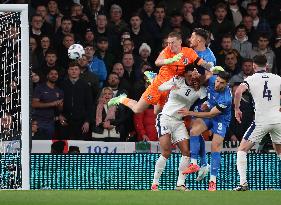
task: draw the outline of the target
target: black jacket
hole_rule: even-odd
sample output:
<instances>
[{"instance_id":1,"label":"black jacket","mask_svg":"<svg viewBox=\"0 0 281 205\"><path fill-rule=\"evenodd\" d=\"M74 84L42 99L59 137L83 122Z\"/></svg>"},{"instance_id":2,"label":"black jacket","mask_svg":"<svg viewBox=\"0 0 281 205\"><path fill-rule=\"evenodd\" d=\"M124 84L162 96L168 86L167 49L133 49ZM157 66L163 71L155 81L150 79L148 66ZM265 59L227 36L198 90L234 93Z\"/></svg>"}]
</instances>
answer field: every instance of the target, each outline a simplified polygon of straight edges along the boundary
<instances>
[{"instance_id":1,"label":"black jacket","mask_svg":"<svg viewBox=\"0 0 281 205\"><path fill-rule=\"evenodd\" d=\"M63 82L61 87L64 92L64 100L63 111L62 113L64 117L68 120L75 120L91 122L93 118L92 114L93 112L93 100L92 93L88 84L84 81L80 79L75 82L75 84L74 84L68 79Z\"/></svg>"}]
</instances>

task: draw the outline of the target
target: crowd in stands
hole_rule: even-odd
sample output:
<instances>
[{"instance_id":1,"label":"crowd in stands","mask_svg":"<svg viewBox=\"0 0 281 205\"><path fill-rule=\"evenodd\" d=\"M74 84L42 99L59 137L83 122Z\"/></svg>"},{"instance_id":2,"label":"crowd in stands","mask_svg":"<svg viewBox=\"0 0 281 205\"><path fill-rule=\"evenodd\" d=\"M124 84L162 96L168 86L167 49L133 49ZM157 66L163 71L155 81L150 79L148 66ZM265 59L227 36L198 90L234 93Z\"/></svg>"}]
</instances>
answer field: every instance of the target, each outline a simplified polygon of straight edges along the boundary
<instances>
[{"instance_id":1,"label":"crowd in stands","mask_svg":"<svg viewBox=\"0 0 281 205\"><path fill-rule=\"evenodd\" d=\"M107 103L111 98L125 93L131 98L138 100L148 85L143 73L147 70L155 72L159 71L154 62L161 50L167 46L167 35L173 31L180 32L183 37L183 46L189 46L189 38L193 29L199 27L208 30L210 34L208 45L216 56L217 64L223 66L225 70L232 75L230 82L233 92L246 77L253 74L252 57L258 54L266 55L268 63L268 72L281 75L281 0L180 0L176 1L164 0L115 0L31 0L30 7L30 39L33 92L32 99L32 122L38 126L33 139L60 139L114 141L158 141L155 128L155 116L152 107L139 114L135 114L124 105L108 108ZM238 124L233 117L226 140L236 141L241 139L246 129L253 119L253 113L251 96L246 93L241 104L241 109L244 113L242 124ZM75 43L83 45L86 54L77 62L71 62L67 54L68 48Z\"/></svg>"}]
</instances>

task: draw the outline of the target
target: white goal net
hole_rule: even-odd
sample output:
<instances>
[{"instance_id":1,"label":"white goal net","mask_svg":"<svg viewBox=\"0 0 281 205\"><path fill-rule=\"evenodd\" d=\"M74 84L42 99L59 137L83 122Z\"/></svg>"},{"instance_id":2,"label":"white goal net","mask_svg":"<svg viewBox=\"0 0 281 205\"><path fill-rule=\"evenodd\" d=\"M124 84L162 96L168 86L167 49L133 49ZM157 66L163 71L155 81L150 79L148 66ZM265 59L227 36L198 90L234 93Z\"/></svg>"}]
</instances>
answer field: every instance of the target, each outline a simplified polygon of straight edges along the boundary
<instances>
[{"instance_id":1,"label":"white goal net","mask_svg":"<svg viewBox=\"0 0 281 205\"><path fill-rule=\"evenodd\" d=\"M29 90L29 54L28 31L28 14L27 5L2 4L0 7L0 88L0 167L0 189L29 189L29 163Z\"/></svg>"}]
</instances>

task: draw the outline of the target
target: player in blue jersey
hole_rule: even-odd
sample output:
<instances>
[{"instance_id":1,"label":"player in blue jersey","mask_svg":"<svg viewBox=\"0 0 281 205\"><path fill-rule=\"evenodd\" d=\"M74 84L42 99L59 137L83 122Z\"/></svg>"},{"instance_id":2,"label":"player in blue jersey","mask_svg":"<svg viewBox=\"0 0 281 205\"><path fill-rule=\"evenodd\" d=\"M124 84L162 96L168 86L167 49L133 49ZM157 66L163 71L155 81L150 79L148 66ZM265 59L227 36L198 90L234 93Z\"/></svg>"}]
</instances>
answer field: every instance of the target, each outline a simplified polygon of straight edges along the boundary
<instances>
[{"instance_id":1,"label":"player in blue jersey","mask_svg":"<svg viewBox=\"0 0 281 205\"><path fill-rule=\"evenodd\" d=\"M194 49L198 56L204 60L210 63L214 66L216 65L216 59L213 53L210 49L211 48L206 47L209 37L209 33L208 31L201 28L195 28L189 40L190 44L190 47ZM201 167L198 174L197 181L202 180L206 175L209 171L210 164L209 166L209 163L208 165L206 160L205 143L204 139L202 135L198 135L200 136L192 136L190 139L190 149L191 159L195 165L195 163L197 163L198 156L200 155L201 161ZM202 78L202 82L203 82L213 75L202 67L196 66L197 71L201 74ZM193 110L198 112L202 111L201 106L203 102L202 100L198 100L193 106ZM198 151L197 147L199 146L201 147ZM193 70L193 68L190 69Z\"/></svg>"},{"instance_id":2,"label":"player in blue jersey","mask_svg":"<svg viewBox=\"0 0 281 205\"><path fill-rule=\"evenodd\" d=\"M220 153L223 141L225 136L226 130L229 125L231 118L231 109L232 99L231 90L228 86L228 82L230 78L230 74L223 72L219 72L217 76L210 77L208 84L208 99L202 106L203 112L196 112L190 111L185 108L179 110L178 112L185 116L191 116L198 117L193 121L191 130L190 135L194 137L199 136L206 130L210 129L213 133L213 137L211 149L211 177L209 183L209 191L216 191L216 179L220 165ZM190 161L192 162L189 166L183 173L184 174L193 173L199 171L200 167L194 161ZM201 145L194 148L199 150Z\"/></svg>"}]
</instances>

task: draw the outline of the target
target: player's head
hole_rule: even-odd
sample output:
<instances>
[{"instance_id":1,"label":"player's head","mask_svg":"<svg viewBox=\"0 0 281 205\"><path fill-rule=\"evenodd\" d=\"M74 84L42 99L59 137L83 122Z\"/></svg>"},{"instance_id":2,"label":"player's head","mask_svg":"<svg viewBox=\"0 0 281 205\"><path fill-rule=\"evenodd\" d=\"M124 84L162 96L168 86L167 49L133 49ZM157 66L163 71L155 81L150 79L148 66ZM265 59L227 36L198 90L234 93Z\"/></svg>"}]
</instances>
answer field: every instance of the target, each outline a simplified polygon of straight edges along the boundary
<instances>
[{"instance_id":1,"label":"player's head","mask_svg":"<svg viewBox=\"0 0 281 205\"><path fill-rule=\"evenodd\" d=\"M228 73L224 71L220 72L219 72L215 82L215 90L218 91L223 91L226 87L227 86L229 81L231 77L232 76Z\"/></svg>"},{"instance_id":2,"label":"player's head","mask_svg":"<svg viewBox=\"0 0 281 205\"><path fill-rule=\"evenodd\" d=\"M255 72L266 70L267 70L267 59L265 55L257 55L253 57L253 67Z\"/></svg>"},{"instance_id":3,"label":"player's head","mask_svg":"<svg viewBox=\"0 0 281 205\"><path fill-rule=\"evenodd\" d=\"M201 75L196 71L198 70L192 69L194 70L190 69L187 69L185 72L184 77L185 75L185 79L188 85L193 87L196 91L197 90L200 88L200 77Z\"/></svg>"},{"instance_id":4,"label":"player's head","mask_svg":"<svg viewBox=\"0 0 281 205\"><path fill-rule=\"evenodd\" d=\"M190 46L191 48L195 48L200 45L201 45L205 46L207 41L208 41L209 36L209 32L207 30L200 28L195 28L189 40L190 42Z\"/></svg>"},{"instance_id":5,"label":"player's head","mask_svg":"<svg viewBox=\"0 0 281 205\"><path fill-rule=\"evenodd\" d=\"M173 53L177 53L181 50L182 38L181 34L177 32L172 32L170 33L169 33L167 41L168 45L168 46Z\"/></svg>"}]
</instances>

